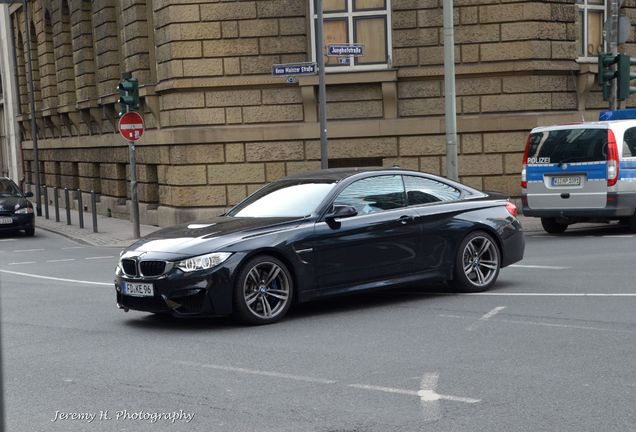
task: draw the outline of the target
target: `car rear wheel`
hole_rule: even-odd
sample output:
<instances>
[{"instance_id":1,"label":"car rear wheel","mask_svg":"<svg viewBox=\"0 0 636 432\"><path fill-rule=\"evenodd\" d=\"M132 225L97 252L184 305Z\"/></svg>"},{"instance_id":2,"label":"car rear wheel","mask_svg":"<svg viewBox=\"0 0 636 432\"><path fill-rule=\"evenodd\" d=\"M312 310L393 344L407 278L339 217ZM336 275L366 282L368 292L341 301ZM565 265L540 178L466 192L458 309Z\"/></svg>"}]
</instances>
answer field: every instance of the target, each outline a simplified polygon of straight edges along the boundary
<instances>
[{"instance_id":1,"label":"car rear wheel","mask_svg":"<svg viewBox=\"0 0 636 432\"><path fill-rule=\"evenodd\" d=\"M558 234L562 233L566 230L568 225L563 223L558 222L555 218L541 218L541 222L543 229L547 232L551 234Z\"/></svg>"},{"instance_id":2,"label":"car rear wheel","mask_svg":"<svg viewBox=\"0 0 636 432\"><path fill-rule=\"evenodd\" d=\"M244 323L258 325L277 322L285 316L291 305L293 294L293 281L289 271L284 263L272 256L262 255L254 258L247 262L240 272L235 284L234 295L234 316Z\"/></svg>"},{"instance_id":3,"label":"car rear wheel","mask_svg":"<svg viewBox=\"0 0 636 432\"><path fill-rule=\"evenodd\" d=\"M451 283L454 288L462 292L478 292L487 290L496 282L501 266L501 261L499 249L495 241L491 235L482 231L477 231L467 235L461 243L457 253L454 277Z\"/></svg>"}]
</instances>

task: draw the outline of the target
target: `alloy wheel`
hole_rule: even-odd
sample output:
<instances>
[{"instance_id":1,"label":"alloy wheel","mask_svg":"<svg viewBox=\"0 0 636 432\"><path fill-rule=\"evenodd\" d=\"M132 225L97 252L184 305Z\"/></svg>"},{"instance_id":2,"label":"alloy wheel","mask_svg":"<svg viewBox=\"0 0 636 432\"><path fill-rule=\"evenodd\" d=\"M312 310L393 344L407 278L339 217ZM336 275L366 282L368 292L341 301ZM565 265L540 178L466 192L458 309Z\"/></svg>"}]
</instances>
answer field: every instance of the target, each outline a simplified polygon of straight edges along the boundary
<instances>
[{"instance_id":1,"label":"alloy wheel","mask_svg":"<svg viewBox=\"0 0 636 432\"><path fill-rule=\"evenodd\" d=\"M278 264L268 261L264 261L254 265L248 272L243 285L243 295L245 304L249 310L254 316L264 320L270 320L275 318L285 310L287 305L290 300L290 281L286 271L283 270Z\"/></svg>"},{"instance_id":2,"label":"alloy wheel","mask_svg":"<svg viewBox=\"0 0 636 432\"><path fill-rule=\"evenodd\" d=\"M476 287L482 288L488 286L497 275L500 263L497 247L492 240L484 236L479 235L474 237L467 242L463 251L462 258L462 264L464 273L468 281Z\"/></svg>"}]
</instances>

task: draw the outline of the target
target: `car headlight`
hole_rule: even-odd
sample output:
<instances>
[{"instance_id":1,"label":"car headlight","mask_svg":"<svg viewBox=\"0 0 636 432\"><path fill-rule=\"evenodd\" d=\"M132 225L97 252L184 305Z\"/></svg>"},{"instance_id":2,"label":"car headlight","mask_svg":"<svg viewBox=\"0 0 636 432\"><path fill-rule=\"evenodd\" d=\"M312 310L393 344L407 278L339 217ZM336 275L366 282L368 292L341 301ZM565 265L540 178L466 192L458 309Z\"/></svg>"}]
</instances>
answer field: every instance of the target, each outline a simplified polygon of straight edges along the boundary
<instances>
[{"instance_id":1,"label":"car headlight","mask_svg":"<svg viewBox=\"0 0 636 432\"><path fill-rule=\"evenodd\" d=\"M232 253L224 252L217 252L194 257L183 260L177 263L176 267L185 272L189 272L209 269L219 265L230 257Z\"/></svg>"},{"instance_id":2,"label":"car headlight","mask_svg":"<svg viewBox=\"0 0 636 432\"><path fill-rule=\"evenodd\" d=\"M23 207L25 208L20 208L15 210L14 213L17 214L29 214L33 213L33 208L31 207Z\"/></svg>"}]
</instances>

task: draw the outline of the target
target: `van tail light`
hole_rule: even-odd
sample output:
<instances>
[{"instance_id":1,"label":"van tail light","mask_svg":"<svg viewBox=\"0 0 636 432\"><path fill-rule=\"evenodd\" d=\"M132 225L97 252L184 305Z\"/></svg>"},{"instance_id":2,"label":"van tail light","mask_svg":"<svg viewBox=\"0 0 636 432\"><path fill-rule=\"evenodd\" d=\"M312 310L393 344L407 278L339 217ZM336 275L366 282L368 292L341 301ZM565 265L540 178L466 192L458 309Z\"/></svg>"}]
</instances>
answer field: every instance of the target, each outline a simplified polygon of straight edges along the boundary
<instances>
[{"instance_id":1,"label":"van tail light","mask_svg":"<svg viewBox=\"0 0 636 432\"><path fill-rule=\"evenodd\" d=\"M517 206L512 202L508 201L505 206L507 211L511 214L510 215L516 218L517 216Z\"/></svg>"},{"instance_id":2,"label":"van tail light","mask_svg":"<svg viewBox=\"0 0 636 432\"><path fill-rule=\"evenodd\" d=\"M607 167L607 185L612 186L616 185L619 177L619 161L617 145L615 136L612 130L608 128L608 132Z\"/></svg>"},{"instance_id":3,"label":"van tail light","mask_svg":"<svg viewBox=\"0 0 636 432\"><path fill-rule=\"evenodd\" d=\"M529 150L529 148L531 140L531 135L530 133L527 140L525 149L522 162L521 181L521 187L525 189L526 187L527 189L527 162Z\"/></svg>"}]
</instances>

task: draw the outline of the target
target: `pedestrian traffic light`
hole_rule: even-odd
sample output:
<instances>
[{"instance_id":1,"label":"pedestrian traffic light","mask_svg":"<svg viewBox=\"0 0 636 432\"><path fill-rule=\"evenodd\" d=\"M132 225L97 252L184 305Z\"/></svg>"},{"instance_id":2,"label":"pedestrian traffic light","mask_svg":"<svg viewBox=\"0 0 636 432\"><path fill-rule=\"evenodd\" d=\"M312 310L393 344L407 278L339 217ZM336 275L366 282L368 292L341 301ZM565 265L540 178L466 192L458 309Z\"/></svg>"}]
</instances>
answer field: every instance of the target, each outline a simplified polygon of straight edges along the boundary
<instances>
[{"instance_id":1,"label":"pedestrian traffic light","mask_svg":"<svg viewBox=\"0 0 636 432\"><path fill-rule=\"evenodd\" d=\"M631 94L636 93L636 87L630 86L630 81L636 79L636 73L631 73L631 65L636 65L636 59L631 59L629 55L619 53L617 63L617 100L626 100Z\"/></svg>"},{"instance_id":2,"label":"pedestrian traffic light","mask_svg":"<svg viewBox=\"0 0 636 432\"><path fill-rule=\"evenodd\" d=\"M131 73L124 73L120 82L117 88L120 96L119 100L120 107L119 118L125 113L139 110L139 93L138 82L136 78L133 78Z\"/></svg>"},{"instance_id":3,"label":"pedestrian traffic light","mask_svg":"<svg viewBox=\"0 0 636 432\"><path fill-rule=\"evenodd\" d=\"M617 63L619 56L615 56L610 53L600 53L598 56L598 85L601 86L603 93L603 100L607 101L610 98L611 80L617 77L617 73L612 66Z\"/></svg>"}]
</instances>

